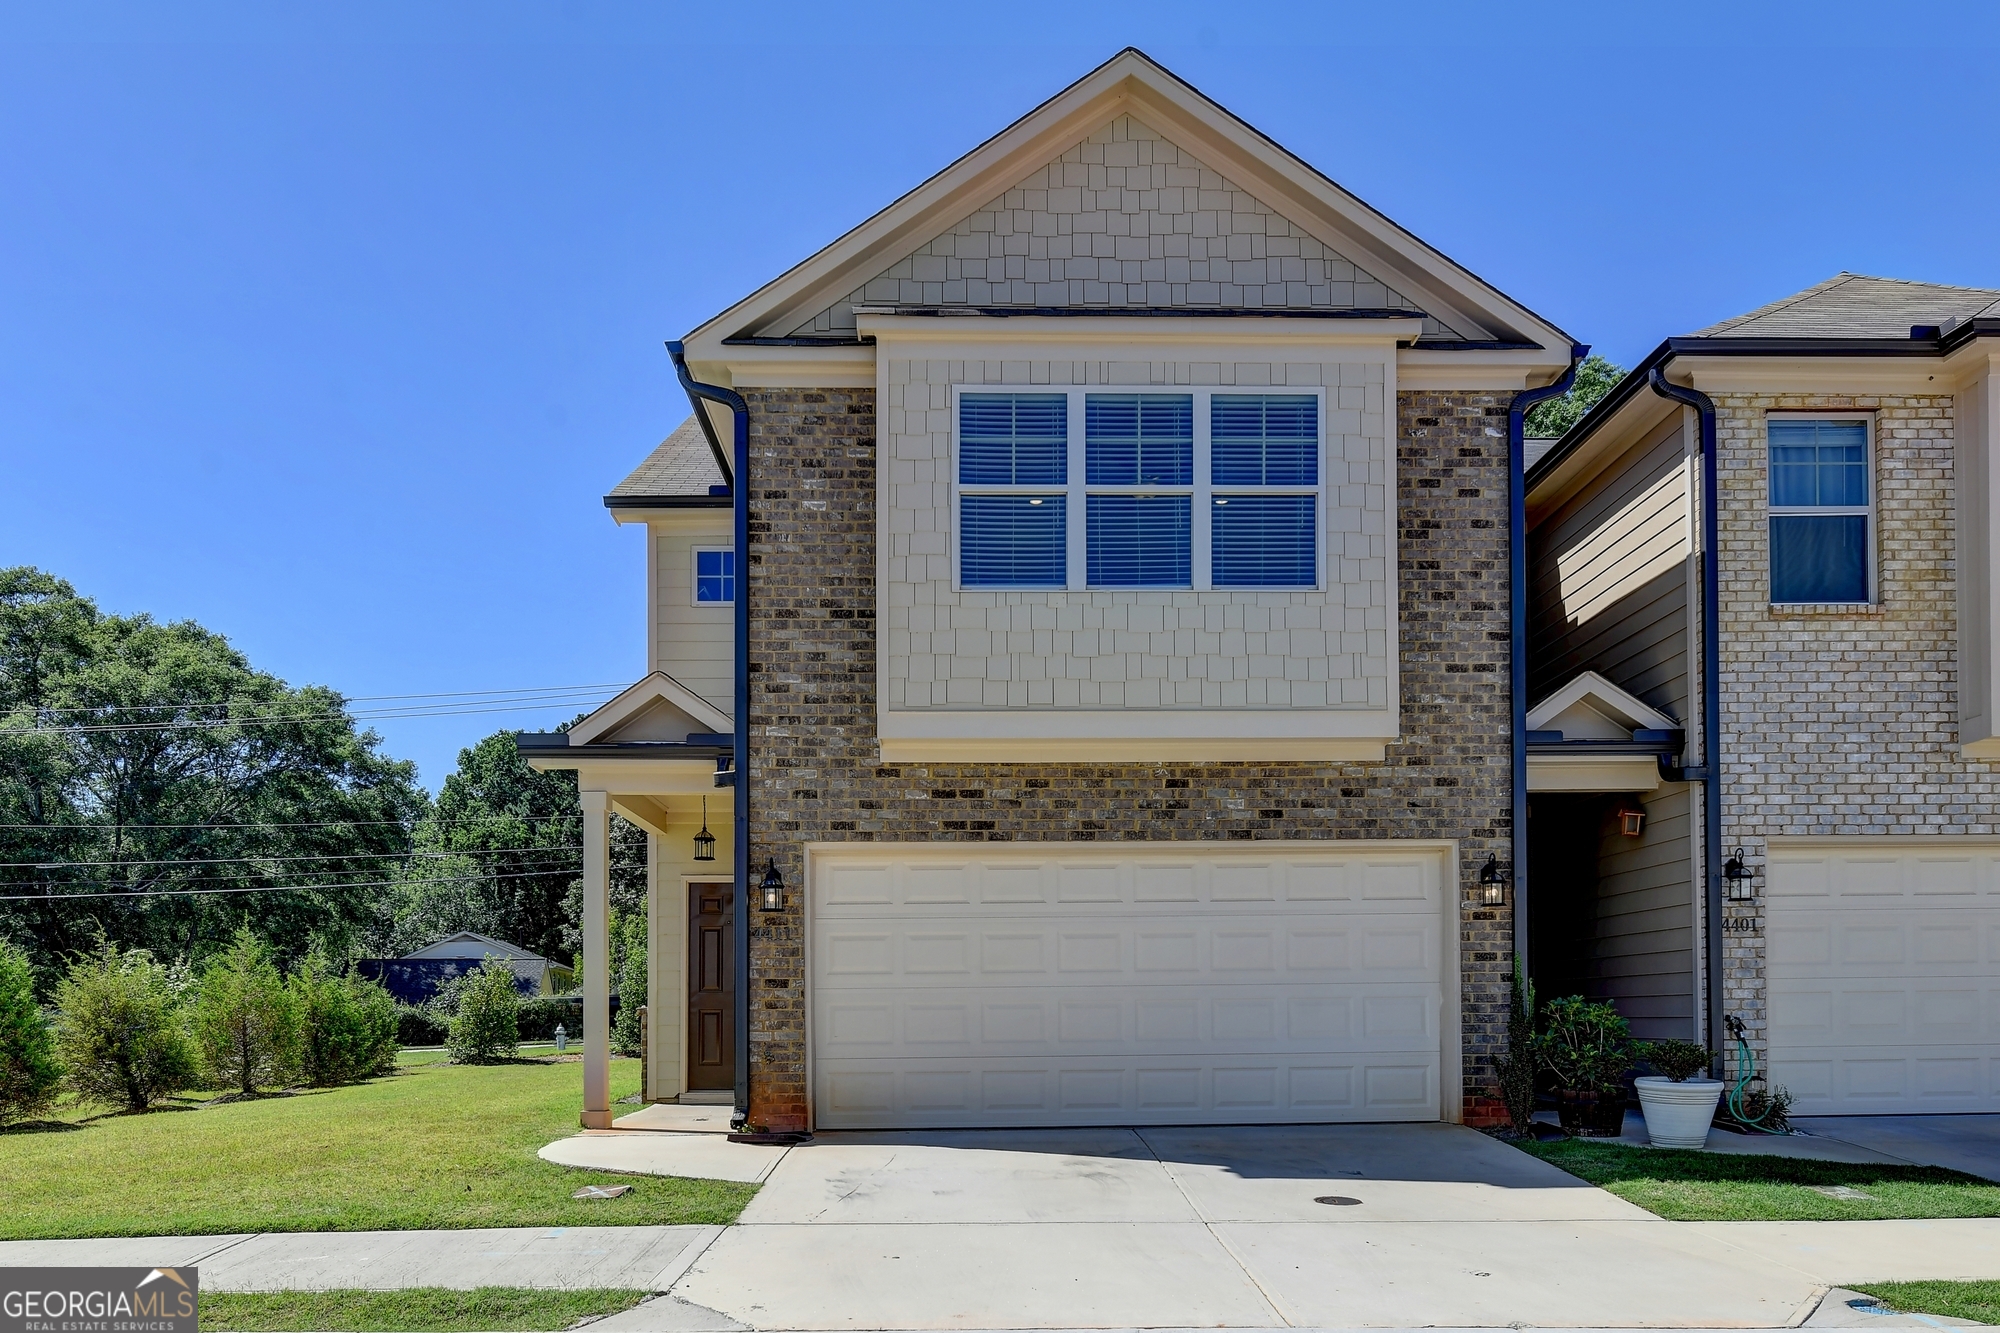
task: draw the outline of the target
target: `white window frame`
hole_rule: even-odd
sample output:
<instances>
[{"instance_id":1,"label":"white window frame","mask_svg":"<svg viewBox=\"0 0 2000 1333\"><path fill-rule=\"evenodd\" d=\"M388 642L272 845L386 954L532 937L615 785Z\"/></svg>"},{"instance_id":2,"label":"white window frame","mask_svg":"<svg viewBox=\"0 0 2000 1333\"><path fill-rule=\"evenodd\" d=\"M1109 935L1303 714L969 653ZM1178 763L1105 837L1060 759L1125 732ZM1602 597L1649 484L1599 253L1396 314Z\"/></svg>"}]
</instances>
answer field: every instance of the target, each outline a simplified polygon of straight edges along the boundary
<instances>
[{"instance_id":1,"label":"white window frame","mask_svg":"<svg viewBox=\"0 0 2000 1333\"><path fill-rule=\"evenodd\" d=\"M1876 511L1879 488L1875 465L1876 419L1871 412L1789 410L1767 412L1764 452L1764 495L1766 511L1766 549L1765 566L1767 594L1773 607L1812 606L1870 606L1878 604L1877 567L1878 520ZM1770 519L1780 517L1851 516L1863 516L1866 523L1866 595L1862 601L1824 602L1781 602L1771 596L1773 552L1770 548ZM1771 445L1768 426L1774 421L1791 423L1847 421L1862 421L1865 430L1864 465L1867 478L1868 504L1861 506L1779 506L1771 502Z\"/></svg>"},{"instance_id":2,"label":"white window frame","mask_svg":"<svg viewBox=\"0 0 2000 1333\"><path fill-rule=\"evenodd\" d=\"M1327 501L1328 483L1326 390L1320 386L1258 386L962 384L952 386L948 496L949 551L955 592L1205 592L1214 590L1211 539L1213 496L1211 445L1211 401L1216 396L1310 396L1316 399L1316 485L1310 486L1220 487L1224 494L1314 495L1315 499L1315 581L1310 585L1228 585L1223 592L1321 592L1327 587ZM960 398L967 393L1067 395L1066 485L959 485ZM1089 395L1136 395L1190 396L1194 401L1193 484L1188 486L1087 485L1086 400ZM1066 585L963 585L959 533L960 495L1062 495L1065 501ZM1088 495L1093 494L1185 494L1191 496L1190 585L1182 586L1088 584Z\"/></svg>"},{"instance_id":3,"label":"white window frame","mask_svg":"<svg viewBox=\"0 0 2000 1333\"><path fill-rule=\"evenodd\" d=\"M700 556L704 553L716 552L734 555L734 546L727 544L704 544L691 547L689 568L690 578L689 593L691 606L702 608L734 607L734 597L721 601L705 601L700 598L700 577L699 570ZM732 575L732 589L740 578L740 570Z\"/></svg>"}]
</instances>

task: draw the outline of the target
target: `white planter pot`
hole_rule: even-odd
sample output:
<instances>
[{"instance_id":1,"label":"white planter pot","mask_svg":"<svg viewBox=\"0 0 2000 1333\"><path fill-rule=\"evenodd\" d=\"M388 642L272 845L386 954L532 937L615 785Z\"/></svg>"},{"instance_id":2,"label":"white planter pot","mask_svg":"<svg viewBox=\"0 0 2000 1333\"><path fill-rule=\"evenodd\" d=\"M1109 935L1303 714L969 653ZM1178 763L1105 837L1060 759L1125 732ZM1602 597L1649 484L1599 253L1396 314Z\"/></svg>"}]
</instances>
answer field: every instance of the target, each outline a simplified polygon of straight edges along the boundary
<instances>
[{"instance_id":1,"label":"white planter pot","mask_svg":"<svg viewBox=\"0 0 2000 1333\"><path fill-rule=\"evenodd\" d=\"M1724 1085L1721 1080L1691 1079L1677 1083L1662 1076L1644 1076L1636 1078L1635 1082L1651 1144L1666 1148L1703 1148Z\"/></svg>"}]
</instances>

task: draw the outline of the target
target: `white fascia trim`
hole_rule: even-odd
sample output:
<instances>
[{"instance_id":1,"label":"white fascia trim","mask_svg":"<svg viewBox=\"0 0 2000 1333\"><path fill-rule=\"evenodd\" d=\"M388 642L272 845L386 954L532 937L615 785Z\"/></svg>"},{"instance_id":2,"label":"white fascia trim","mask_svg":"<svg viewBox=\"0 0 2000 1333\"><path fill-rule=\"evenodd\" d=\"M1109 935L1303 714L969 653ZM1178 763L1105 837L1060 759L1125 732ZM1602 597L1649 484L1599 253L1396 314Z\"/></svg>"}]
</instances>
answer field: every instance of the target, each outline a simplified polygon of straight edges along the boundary
<instances>
[{"instance_id":1,"label":"white fascia trim","mask_svg":"<svg viewBox=\"0 0 2000 1333\"><path fill-rule=\"evenodd\" d=\"M570 729L567 734L571 746L588 745L657 701L664 701L686 713L697 721L708 724L712 732L728 732L733 729L729 717L665 672L656 670L600 707Z\"/></svg>"},{"instance_id":2,"label":"white fascia trim","mask_svg":"<svg viewBox=\"0 0 2000 1333\"><path fill-rule=\"evenodd\" d=\"M614 507L608 511L618 525L645 524L656 534L689 534L698 536L714 533L725 539L729 535L730 509L725 505L715 506L662 508L654 507Z\"/></svg>"},{"instance_id":3,"label":"white fascia trim","mask_svg":"<svg viewBox=\"0 0 2000 1333\"><path fill-rule=\"evenodd\" d=\"M661 757L569 758L550 751L526 756L529 766L539 772L575 771L581 791L632 796L717 796L714 780L715 767L711 760Z\"/></svg>"},{"instance_id":4,"label":"white fascia trim","mask_svg":"<svg viewBox=\"0 0 2000 1333\"><path fill-rule=\"evenodd\" d=\"M1594 702L1601 712L1607 712L1630 729L1673 729L1678 724L1594 671L1587 670L1580 673L1559 689L1534 706L1527 715L1527 729L1543 730L1548 722L1586 698Z\"/></svg>"},{"instance_id":5,"label":"white fascia trim","mask_svg":"<svg viewBox=\"0 0 2000 1333\"><path fill-rule=\"evenodd\" d=\"M737 388L781 388L792 387L869 388L875 384L875 348L870 345L773 347L723 345L714 350L714 360L690 361L690 369L698 379Z\"/></svg>"},{"instance_id":6,"label":"white fascia trim","mask_svg":"<svg viewBox=\"0 0 2000 1333\"><path fill-rule=\"evenodd\" d=\"M1528 788L1530 792L1609 793L1636 793L1653 791L1662 785L1657 762L1652 755L1556 755L1531 753L1528 758Z\"/></svg>"},{"instance_id":7,"label":"white fascia trim","mask_svg":"<svg viewBox=\"0 0 2000 1333\"><path fill-rule=\"evenodd\" d=\"M1003 762L1224 761L1381 761L1386 745L1398 739L1395 713L1385 710L1128 710L1004 712L884 710L878 717L878 734L884 762Z\"/></svg>"},{"instance_id":8,"label":"white fascia trim","mask_svg":"<svg viewBox=\"0 0 2000 1333\"><path fill-rule=\"evenodd\" d=\"M1669 379L1711 393L1745 393L1768 394L1797 393L1854 395L1889 394L1951 394L1956 378L1946 372L1940 357L1828 357L1792 358L1757 356L1729 357L1677 356L1671 364Z\"/></svg>"},{"instance_id":9,"label":"white fascia trim","mask_svg":"<svg viewBox=\"0 0 2000 1333\"><path fill-rule=\"evenodd\" d=\"M1433 343L1421 346L1398 348L1397 359L1399 385L1404 389L1515 392L1549 383L1569 364L1566 354L1553 359L1546 349L1487 349L1449 350L1447 345Z\"/></svg>"},{"instance_id":10,"label":"white fascia trim","mask_svg":"<svg viewBox=\"0 0 2000 1333\"><path fill-rule=\"evenodd\" d=\"M1018 356L1022 345L1061 347L1065 354L1131 359L1131 349L1143 347L1175 348L1234 347L1321 349L1332 347L1388 349L1421 335L1422 323L1418 318L1334 319L1271 316L1204 317L1088 315L1070 316L909 315L857 309L857 325L863 335L875 338L878 345L920 345L926 355L953 356L960 350L1006 345Z\"/></svg>"}]
</instances>

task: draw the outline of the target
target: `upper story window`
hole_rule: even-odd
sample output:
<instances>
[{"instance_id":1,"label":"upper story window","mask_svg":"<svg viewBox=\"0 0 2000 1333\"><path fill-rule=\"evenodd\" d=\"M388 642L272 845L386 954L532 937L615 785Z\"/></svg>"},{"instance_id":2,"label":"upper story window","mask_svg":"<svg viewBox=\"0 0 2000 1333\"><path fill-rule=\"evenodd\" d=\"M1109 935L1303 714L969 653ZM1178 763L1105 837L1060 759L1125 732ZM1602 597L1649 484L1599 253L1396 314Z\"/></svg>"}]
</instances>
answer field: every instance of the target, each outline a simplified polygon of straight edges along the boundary
<instances>
[{"instance_id":1,"label":"upper story window","mask_svg":"<svg viewBox=\"0 0 2000 1333\"><path fill-rule=\"evenodd\" d=\"M693 600L696 605L728 605L734 603L736 578L734 549L726 547L696 547L693 552Z\"/></svg>"},{"instance_id":2,"label":"upper story window","mask_svg":"<svg viewBox=\"0 0 2000 1333\"><path fill-rule=\"evenodd\" d=\"M1769 459L1770 597L1772 603L1866 603L1872 598L1872 485L1868 420L1859 418L1793 419L1774 417L1767 420Z\"/></svg>"},{"instance_id":3,"label":"upper story window","mask_svg":"<svg viewBox=\"0 0 2000 1333\"><path fill-rule=\"evenodd\" d=\"M1049 393L961 392L957 402L957 564L959 585L966 588L1310 588L1320 584L1319 516L1323 505L1321 399L1318 391L1263 394L1208 390L1174 392L1074 390Z\"/></svg>"}]
</instances>

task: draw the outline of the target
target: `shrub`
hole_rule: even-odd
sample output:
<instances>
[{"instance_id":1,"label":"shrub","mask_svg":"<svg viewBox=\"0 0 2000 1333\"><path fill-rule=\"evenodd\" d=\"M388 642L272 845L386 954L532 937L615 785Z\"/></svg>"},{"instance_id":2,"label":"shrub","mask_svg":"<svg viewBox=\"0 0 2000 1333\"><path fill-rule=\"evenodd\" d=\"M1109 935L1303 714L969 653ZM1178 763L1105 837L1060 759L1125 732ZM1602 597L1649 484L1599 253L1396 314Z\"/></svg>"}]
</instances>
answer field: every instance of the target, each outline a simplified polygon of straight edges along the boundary
<instances>
[{"instance_id":1,"label":"shrub","mask_svg":"<svg viewBox=\"0 0 2000 1333\"><path fill-rule=\"evenodd\" d=\"M1535 1047L1536 998L1533 982L1526 977L1521 956L1517 953L1514 957L1511 977L1507 1051L1495 1060L1501 1095L1513 1128L1519 1134L1530 1133L1535 1103L1535 1078L1538 1068L1538 1057Z\"/></svg>"},{"instance_id":2,"label":"shrub","mask_svg":"<svg viewBox=\"0 0 2000 1333\"><path fill-rule=\"evenodd\" d=\"M321 1087L353 1082L387 1071L393 1066L397 1045L398 1018L396 1004L385 989L355 975L338 973L324 954L315 948L301 963L287 982L301 1022L300 1070L308 1084Z\"/></svg>"},{"instance_id":3,"label":"shrub","mask_svg":"<svg viewBox=\"0 0 2000 1333\"><path fill-rule=\"evenodd\" d=\"M646 921L643 915L635 912L628 915L624 935L624 945L618 976L618 1005L612 1032L612 1044L621 1053L637 1057L643 1048L642 1011L647 1002L647 962Z\"/></svg>"},{"instance_id":4,"label":"shrub","mask_svg":"<svg viewBox=\"0 0 2000 1333\"><path fill-rule=\"evenodd\" d=\"M1611 1004L1571 996L1551 1001L1543 1010L1543 1029L1534 1042L1542 1067L1548 1069L1561 1088L1575 1091L1620 1092L1623 1074L1631 1062L1631 1042L1628 1023Z\"/></svg>"},{"instance_id":5,"label":"shrub","mask_svg":"<svg viewBox=\"0 0 2000 1333\"><path fill-rule=\"evenodd\" d=\"M458 1063L485 1064L515 1057L518 1040L519 999L513 971L502 961L490 959L467 976L465 984L459 988L457 1013L450 1020L446 1045L450 1059Z\"/></svg>"},{"instance_id":6,"label":"shrub","mask_svg":"<svg viewBox=\"0 0 2000 1333\"><path fill-rule=\"evenodd\" d=\"M0 1125L40 1116L52 1102L60 1085L63 1070L56 1056L53 1035L33 995L32 974L26 953L0 940Z\"/></svg>"},{"instance_id":7,"label":"shrub","mask_svg":"<svg viewBox=\"0 0 2000 1333\"><path fill-rule=\"evenodd\" d=\"M1711 1052L1701 1044L1680 1040L1663 1040L1640 1044L1638 1054L1646 1060L1663 1076L1676 1083L1684 1082L1693 1077L1706 1074L1711 1064Z\"/></svg>"},{"instance_id":8,"label":"shrub","mask_svg":"<svg viewBox=\"0 0 2000 1333\"><path fill-rule=\"evenodd\" d=\"M163 1098L193 1085L197 1076L196 1054L182 1026L177 979L145 950L120 951L106 939L96 953L77 958L57 987L57 1049L71 1087L82 1097L98 1101L123 1102L133 1111L143 1111Z\"/></svg>"},{"instance_id":9,"label":"shrub","mask_svg":"<svg viewBox=\"0 0 2000 1333\"><path fill-rule=\"evenodd\" d=\"M211 960L198 982L191 1018L192 1031L205 1067L216 1086L233 1088L248 1096L263 1087L284 1085L297 1072L300 1053L300 1017L297 1002L262 942L246 926L240 928L228 948Z\"/></svg>"},{"instance_id":10,"label":"shrub","mask_svg":"<svg viewBox=\"0 0 2000 1333\"><path fill-rule=\"evenodd\" d=\"M448 1018L439 1014L426 1005L396 1003L394 1007L396 1022L396 1040L400 1046L443 1046L448 1038Z\"/></svg>"},{"instance_id":11,"label":"shrub","mask_svg":"<svg viewBox=\"0 0 2000 1333\"><path fill-rule=\"evenodd\" d=\"M556 996L534 996L520 1001L518 1013L518 1035L524 1041L552 1040L557 1026L562 1025L571 1041L580 1041L582 1025L582 1005L575 1000Z\"/></svg>"},{"instance_id":12,"label":"shrub","mask_svg":"<svg viewBox=\"0 0 2000 1333\"><path fill-rule=\"evenodd\" d=\"M1782 1084L1772 1089L1756 1087L1745 1090L1731 1108L1744 1123L1781 1133L1789 1132L1789 1110L1795 1098Z\"/></svg>"}]
</instances>

